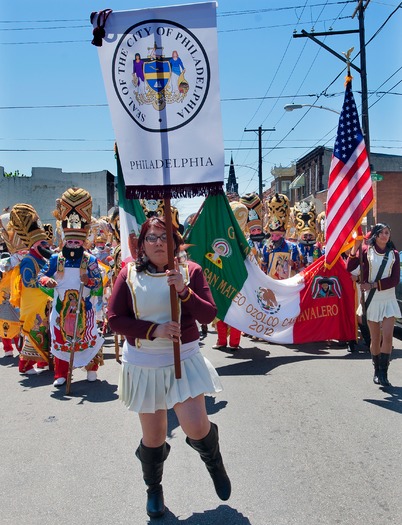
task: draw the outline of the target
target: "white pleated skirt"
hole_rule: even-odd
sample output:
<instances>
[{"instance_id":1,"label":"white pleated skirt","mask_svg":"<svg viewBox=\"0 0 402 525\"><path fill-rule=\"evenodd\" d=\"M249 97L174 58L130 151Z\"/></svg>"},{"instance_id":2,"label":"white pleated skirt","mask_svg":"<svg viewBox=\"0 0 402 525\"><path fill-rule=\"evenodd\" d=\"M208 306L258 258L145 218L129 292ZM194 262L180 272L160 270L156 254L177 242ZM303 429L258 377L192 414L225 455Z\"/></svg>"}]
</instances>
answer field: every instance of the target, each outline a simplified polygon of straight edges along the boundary
<instances>
[{"instance_id":1,"label":"white pleated skirt","mask_svg":"<svg viewBox=\"0 0 402 525\"><path fill-rule=\"evenodd\" d=\"M367 320L375 322L381 322L384 318L397 317L401 317L400 309L396 297L394 288L375 292L367 310ZM357 312L358 315L362 315L362 307L360 303ZM367 300L367 292L365 292L365 297Z\"/></svg>"},{"instance_id":2,"label":"white pleated skirt","mask_svg":"<svg viewBox=\"0 0 402 525\"><path fill-rule=\"evenodd\" d=\"M208 394L217 393L223 390L219 376L210 361L199 351L189 357L181 361L181 378L176 380L174 365L157 368L145 367L123 362L121 368L118 390L119 397L128 409L140 413L152 413L161 409L170 409L176 404L184 401L189 398L194 398L201 394Z\"/></svg>"}]
</instances>

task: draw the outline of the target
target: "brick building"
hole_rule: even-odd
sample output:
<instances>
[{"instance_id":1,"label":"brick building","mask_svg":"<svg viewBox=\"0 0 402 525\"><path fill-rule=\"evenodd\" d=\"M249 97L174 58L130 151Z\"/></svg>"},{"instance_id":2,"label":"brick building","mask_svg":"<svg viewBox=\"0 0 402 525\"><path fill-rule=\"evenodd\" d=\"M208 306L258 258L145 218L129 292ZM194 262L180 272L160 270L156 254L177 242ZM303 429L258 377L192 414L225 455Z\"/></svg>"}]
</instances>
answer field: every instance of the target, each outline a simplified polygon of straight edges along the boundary
<instances>
[{"instance_id":1,"label":"brick building","mask_svg":"<svg viewBox=\"0 0 402 525\"><path fill-rule=\"evenodd\" d=\"M274 177L271 187L271 191L287 194L292 206L297 202L304 200L313 200L318 214L324 210L324 203L326 202L330 167L332 156L332 149L323 146L319 146L298 160L295 165L287 168L279 167L274 167L271 171ZM392 238L398 250L402 250L402 156L376 153L370 153L371 170L378 174L373 176L374 206L367 216L367 228L378 222L384 222L390 225L392 232ZM283 191L287 187L292 171L293 175L287 191Z\"/></svg>"}]
</instances>

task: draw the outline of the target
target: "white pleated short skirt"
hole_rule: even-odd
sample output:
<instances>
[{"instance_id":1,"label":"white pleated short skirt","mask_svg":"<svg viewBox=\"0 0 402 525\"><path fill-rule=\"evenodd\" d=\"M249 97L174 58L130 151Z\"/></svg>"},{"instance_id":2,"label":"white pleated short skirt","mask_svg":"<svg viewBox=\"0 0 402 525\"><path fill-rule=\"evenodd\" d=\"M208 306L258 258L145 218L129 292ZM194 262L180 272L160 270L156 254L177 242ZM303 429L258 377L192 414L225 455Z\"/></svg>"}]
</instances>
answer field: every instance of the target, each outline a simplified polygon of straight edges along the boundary
<instances>
[{"instance_id":1,"label":"white pleated short skirt","mask_svg":"<svg viewBox=\"0 0 402 525\"><path fill-rule=\"evenodd\" d=\"M181 378L176 380L174 365L157 368L145 367L123 362L121 368L118 390L119 397L129 410L139 413L153 413L157 410L171 408L176 404L184 401L189 398L194 398L201 394L208 394L217 393L223 390L220 379L215 369L208 359L203 356L199 350L189 357L181 361Z\"/></svg>"},{"instance_id":2,"label":"white pleated short skirt","mask_svg":"<svg viewBox=\"0 0 402 525\"><path fill-rule=\"evenodd\" d=\"M381 322L384 318L397 317L401 317L400 309L396 297L394 288L375 292L367 310L367 320L375 322ZM360 304L357 310L357 315L362 315L362 306ZM365 292L365 297L367 300L367 292Z\"/></svg>"}]
</instances>

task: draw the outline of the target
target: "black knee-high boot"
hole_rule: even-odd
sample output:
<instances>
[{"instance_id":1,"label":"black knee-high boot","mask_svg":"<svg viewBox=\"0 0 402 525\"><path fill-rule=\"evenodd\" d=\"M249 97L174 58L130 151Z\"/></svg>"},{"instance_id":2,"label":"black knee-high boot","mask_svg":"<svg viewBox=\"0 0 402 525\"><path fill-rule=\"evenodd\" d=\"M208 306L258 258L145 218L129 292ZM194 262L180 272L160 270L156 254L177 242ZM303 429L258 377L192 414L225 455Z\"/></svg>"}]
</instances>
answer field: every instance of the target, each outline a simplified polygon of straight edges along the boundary
<instances>
[{"instance_id":1,"label":"black knee-high boot","mask_svg":"<svg viewBox=\"0 0 402 525\"><path fill-rule=\"evenodd\" d=\"M372 355L372 362L374 367L374 371L373 382L376 384L380 384L378 376L379 374L379 355Z\"/></svg>"},{"instance_id":2,"label":"black knee-high boot","mask_svg":"<svg viewBox=\"0 0 402 525\"><path fill-rule=\"evenodd\" d=\"M148 516L154 518L162 516L165 512L165 508L162 485L161 484L163 472L163 465L169 454L170 446L166 441L161 447L152 448L144 446L141 442L135 453L137 457L141 462L143 474L143 479L148 487L147 492L147 500L146 509Z\"/></svg>"},{"instance_id":3,"label":"black knee-high boot","mask_svg":"<svg viewBox=\"0 0 402 525\"><path fill-rule=\"evenodd\" d=\"M379 383L382 386L388 386L386 387L392 386L388 379L388 370L390 358L390 354L380 353L379 358L379 371L378 375Z\"/></svg>"},{"instance_id":4,"label":"black knee-high boot","mask_svg":"<svg viewBox=\"0 0 402 525\"><path fill-rule=\"evenodd\" d=\"M220 499L225 501L229 499L231 492L231 483L225 469L219 447L219 443L218 428L216 424L212 423L209 433L203 439L199 440L190 439L188 436L185 441L195 450L199 453L202 460L206 465L214 484L216 492Z\"/></svg>"}]
</instances>

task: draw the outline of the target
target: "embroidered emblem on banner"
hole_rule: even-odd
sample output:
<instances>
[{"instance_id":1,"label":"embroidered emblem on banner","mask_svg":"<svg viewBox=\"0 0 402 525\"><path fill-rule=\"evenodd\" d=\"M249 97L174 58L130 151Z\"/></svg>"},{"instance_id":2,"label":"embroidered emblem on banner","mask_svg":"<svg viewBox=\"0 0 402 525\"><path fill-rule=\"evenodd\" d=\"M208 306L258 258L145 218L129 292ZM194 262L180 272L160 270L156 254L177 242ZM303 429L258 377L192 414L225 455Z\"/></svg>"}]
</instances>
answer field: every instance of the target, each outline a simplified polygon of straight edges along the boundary
<instances>
[{"instance_id":1,"label":"embroidered emblem on banner","mask_svg":"<svg viewBox=\"0 0 402 525\"><path fill-rule=\"evenodd\" d=\"M259 287L257 291L256 290L256 295L258 303L262 309L267 312L271 315L278 313L281 307L277 300L275 293L271 289L267 288Z\"/></svg>"},{"instance_id":2,"label":"embroidered emblem on banner","mask_svg":"<svg viewBox=\"0 0 402 525\"><path fill-rule=\"evenodd\" d=\"M215 239L211 246L214 251L213 253L211 252L206 253L205 256L208 260L221 269L222 269L222 257L229 257L232 253L232 249L229 243L224 239Z\"/></svg>"},{"instance_id":3,"label":"embroidered emblem on banner","mask_svg":"<svg viewBox=\"0 0 402 525\"><path fill-rule=\"evenodd\" d=\"M172 131L186 125L198 114L206 100L210 84L210 67L207 55L199 39L190 31L181 25L168 20L147 20L128 28L117 45L113 59L113 82L116 93L123 107L133 120L143 129L152 132Z\"/></svg>"}]
</instances>

